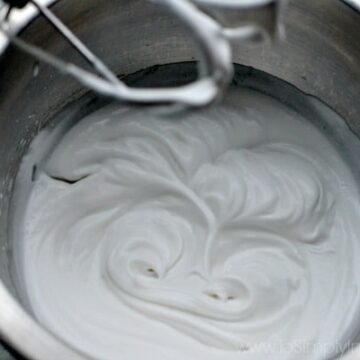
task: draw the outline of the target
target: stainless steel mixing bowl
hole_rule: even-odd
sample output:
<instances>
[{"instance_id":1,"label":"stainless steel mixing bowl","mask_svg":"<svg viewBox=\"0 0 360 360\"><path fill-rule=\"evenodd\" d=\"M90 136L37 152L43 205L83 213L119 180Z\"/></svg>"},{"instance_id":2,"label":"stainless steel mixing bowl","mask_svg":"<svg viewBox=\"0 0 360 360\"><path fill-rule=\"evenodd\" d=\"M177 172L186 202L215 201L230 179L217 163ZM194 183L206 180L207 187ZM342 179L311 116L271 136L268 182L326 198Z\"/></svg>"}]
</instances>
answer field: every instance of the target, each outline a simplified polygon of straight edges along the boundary
<instances>
[{"instance_id":1,"label":"stainless steel mixing bowl","mask_svg":"<svg viewBox=\"0 0 360 360\"><path fill-rule=\"evenodd\" d=\"M46 65L38 65L33 59L11 48L5 49L0 36L0 280L0 332L3 338L17 350L30 358L40 360L57 359L66 360L87 358L49 332L35 320L25 308L17 291L12 273L12 246L8 232L8 218L14 181L20 162L32 139L65 105L81 97L85 91L73 80L63 76ZM284 18L287 35L286 40L276 45L235 44L234 61L263 71L288 82L303 91L317 97L332 107L345 118L355 133L360 134L360 0L289 0ZM55 12L118 74L129 74L154 65L194 61L194 49L184 28L178 21L144 0L60 0L54 7ZM22 32L22 37L66 59L82 63L68 46L42 19L31 20L33 14L29 13L18 24L20 28L28 24ZM360 359L359 349L354 353L346 355L351 359Z\"/></svg>"}]
</instances>

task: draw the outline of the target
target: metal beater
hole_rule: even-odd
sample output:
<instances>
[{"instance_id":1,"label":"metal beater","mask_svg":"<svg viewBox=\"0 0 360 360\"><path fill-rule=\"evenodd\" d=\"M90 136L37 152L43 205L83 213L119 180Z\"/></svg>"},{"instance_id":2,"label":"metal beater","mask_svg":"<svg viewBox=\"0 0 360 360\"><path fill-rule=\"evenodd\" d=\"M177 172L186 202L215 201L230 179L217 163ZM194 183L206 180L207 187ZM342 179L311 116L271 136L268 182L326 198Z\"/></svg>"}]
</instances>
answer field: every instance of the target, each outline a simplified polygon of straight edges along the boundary
<instances>
[{"instance_id":1,"label":"metal beater","mask_svg":"<svg viewBox=\"0 0 360 360\"><path fill-rule=\"evenodd\" d=\"M281 15L285 0L149 0L155 5L162 6L180 19L189 29L201 54L198 69L198 79L192 83L178 87L141 89L129 87L124 83L53 13L47 5L55 1L43 0L5 0L6 16L0 22L0 30L14 46L42 61L54 67L63 73L76 79L84 86L100 94L125 102L152 104L178 104L194 107L206 106L221 97L232 78L233 71L231 41L261 41L267 38L276 39L282 36ZM94 73L52 55L48 52L21 39L10 26L10 18L29 7L35 7L36 11L45 17L48 21L93 68Z\"/></svg>"}]
</instances>

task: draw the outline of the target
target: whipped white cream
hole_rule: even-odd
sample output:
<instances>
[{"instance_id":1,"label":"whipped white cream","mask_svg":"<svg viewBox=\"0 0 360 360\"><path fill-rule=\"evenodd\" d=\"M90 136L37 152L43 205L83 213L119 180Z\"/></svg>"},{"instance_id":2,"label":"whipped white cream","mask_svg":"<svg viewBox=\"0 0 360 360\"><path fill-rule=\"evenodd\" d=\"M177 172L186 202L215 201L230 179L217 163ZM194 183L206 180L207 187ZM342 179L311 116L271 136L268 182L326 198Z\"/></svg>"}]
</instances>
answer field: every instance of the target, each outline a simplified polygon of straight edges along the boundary
<instances>
[{"instance_id":1,"label":"whipped white cream","mask_svg":"<svg viewBox=\"0 0 360 360\"><path fill-rule=\"evenodd\" d=\"M274 100L254 92L242 90L231 95L225 105L176 117L159 116L140 110L109 106L87 117L66 134L51 156L35 184L27 208L21 244L21 266L30 307L40 322L78 349L99 359L133 359L162 360L202 359L206 360L259 359L319 359L324 357L322 344L342 344L354 336L359 318L359 245L360 223L359 193L349 167L322 133L295 113ZM304 355L302 344L309 347Z\"/></svg>"}]
</instances>

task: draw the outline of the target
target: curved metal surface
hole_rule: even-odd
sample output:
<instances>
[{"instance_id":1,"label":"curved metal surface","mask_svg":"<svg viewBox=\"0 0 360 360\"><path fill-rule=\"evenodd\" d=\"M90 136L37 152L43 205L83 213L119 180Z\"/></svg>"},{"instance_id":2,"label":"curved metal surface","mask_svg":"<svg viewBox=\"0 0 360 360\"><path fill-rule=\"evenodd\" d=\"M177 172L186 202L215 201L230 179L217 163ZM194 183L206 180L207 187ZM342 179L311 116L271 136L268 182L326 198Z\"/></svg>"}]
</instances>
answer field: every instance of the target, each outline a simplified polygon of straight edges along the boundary
<instances>
[{"instance_id":1,"label":"curved metal surface","mask_svg":"<svg viewBox=\"0 0 360 360\"><path fill-rule=\"evenodd\" d=\"M354 8L355 9L359 11L360 11L360 0L342 0L344 1Z\"/></svg>"},{"instance_id":2,"label":"curved metal surface","mask_svg":"<svg viewBox=\"0 0 360 360\"><path fill-rule=\"evenodd\" d=\"M8 235L8 214L12 191L12 185L19 163L31 140L64 106L84 93L77 83L46 66L40 65L39 73L34 76L34 61L11 48L0 60L0 200L0 332L5 339L29 358L38 360L59 359L85 359L86 357L70 347L37 323L21 303L21 295L17 290L9 269L12 250ZM286 81L332 105L348 122L354 131L360 136L360 98L360 17L354 10L337 0L291 0L284 16L287 38L273 48L269 44L261 45L248 44L240 47L235 45L233 54L235 62L257 68ZM127 74L155 65L194 60L193 47L181 23L140 0L121 0L114 2L95 0L63 0L55 4L55 12L118 74ZM35 19L22 34L22 38L33 42L66 59L82 63L58 37L41 19ZM19 32L35 15L34 9L29 8L27 14L14 20ZM360 358L360 350L346 356L351 360ZM360 6L360 1L348 0L355 7ZM3 41L0 46L4 49L6 45Z\"/></svg>"}]
</instances>

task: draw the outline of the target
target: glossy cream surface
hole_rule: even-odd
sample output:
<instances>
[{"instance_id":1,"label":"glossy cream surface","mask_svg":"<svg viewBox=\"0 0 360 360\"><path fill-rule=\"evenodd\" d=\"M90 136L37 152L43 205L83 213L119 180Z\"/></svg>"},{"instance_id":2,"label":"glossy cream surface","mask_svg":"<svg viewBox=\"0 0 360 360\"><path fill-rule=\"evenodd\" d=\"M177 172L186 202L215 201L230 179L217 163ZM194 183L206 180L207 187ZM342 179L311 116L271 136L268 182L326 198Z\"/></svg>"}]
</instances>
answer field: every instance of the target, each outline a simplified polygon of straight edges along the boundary
<instances>
[{"instance_id":1,"label":"glossy cream surface","mask_svg":"<svg viewBox=\"0 0 360 360\"><path fill-rule=\"evenodd\" d=\"M343 344L354 335L359 318L359 249L360 219L359 192L349 166L323 134L294 112L269 97L250 91L229 94L226 103L209 109L175 116L157 115L152 112L115 105L108 106L88 116L69 131L55 149L34 184L27 206L22 229L20 266L29 305L38 320L57 335L94 358L110 360L118 359L179 360L324 359L327 344Z\"/></svg>"}]
</instances>

